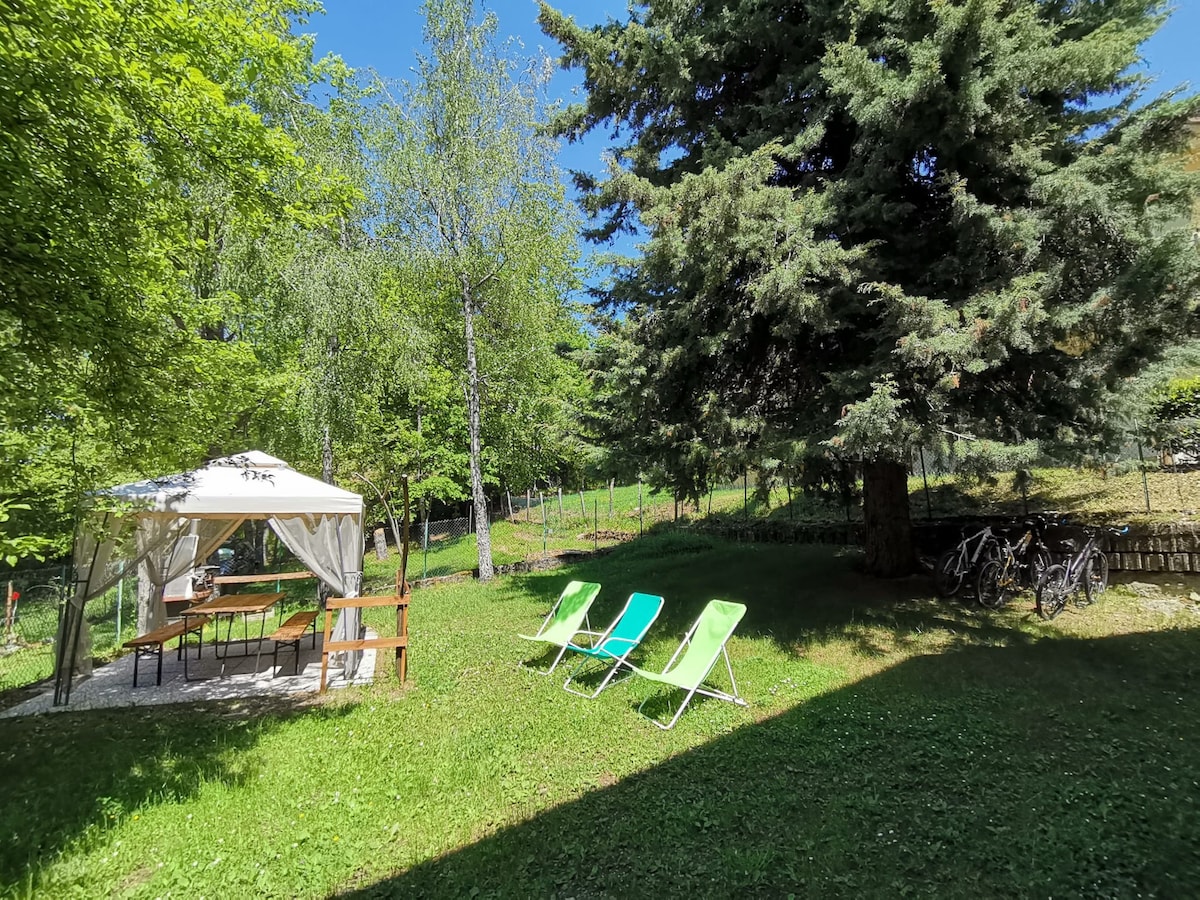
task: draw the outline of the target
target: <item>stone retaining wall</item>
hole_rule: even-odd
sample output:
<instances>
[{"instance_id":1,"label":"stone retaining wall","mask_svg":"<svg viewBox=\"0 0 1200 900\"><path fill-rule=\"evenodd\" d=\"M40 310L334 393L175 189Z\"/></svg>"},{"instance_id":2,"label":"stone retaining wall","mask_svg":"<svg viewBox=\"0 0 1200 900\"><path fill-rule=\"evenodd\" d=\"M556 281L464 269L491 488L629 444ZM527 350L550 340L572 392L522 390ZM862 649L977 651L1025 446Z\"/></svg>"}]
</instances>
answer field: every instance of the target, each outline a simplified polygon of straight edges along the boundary
<instances>
[{"instance_id":1,"label":"stone retaining wall","mask_svg":"<svg viewBox=\"0 0 1200 900\"><path fill-rule=\"evenodd\" d=\"M1131 525L1128 534L1117 538L1105 538L1102 545L1108 554L1111 569L1129 571L1200 572L1200 525L1178 523ZM805 524L771 521L740 524L724 523L698 523L697 530L736 540L756 542L811 543L863 546L863 528L861 523ZM914 522L914 539L920 551L929 556L934 556L958 542L962 536L986 525L1000 526L1013 541L1019 537L1021 528L1010 520L1003 522L978 518L962 518L929 522ZM1084 540L1080 526L1060 525L1047 528L1046 541L1053 547L1065 539Z\"/></svg>"},{"instance_id":2,"label":"stone retaining wall","mask_svg":"<svg viewBox=\"0 0 1200 900\"><path fill-rule=\"evenodd\" d=\"M1131 526L1129 534L1109 540L1108 552L1110 568L1115 570L1160 572L1200 572L1200 528L1191 524L1174 523Z\"/></svg>"}]
</instances>

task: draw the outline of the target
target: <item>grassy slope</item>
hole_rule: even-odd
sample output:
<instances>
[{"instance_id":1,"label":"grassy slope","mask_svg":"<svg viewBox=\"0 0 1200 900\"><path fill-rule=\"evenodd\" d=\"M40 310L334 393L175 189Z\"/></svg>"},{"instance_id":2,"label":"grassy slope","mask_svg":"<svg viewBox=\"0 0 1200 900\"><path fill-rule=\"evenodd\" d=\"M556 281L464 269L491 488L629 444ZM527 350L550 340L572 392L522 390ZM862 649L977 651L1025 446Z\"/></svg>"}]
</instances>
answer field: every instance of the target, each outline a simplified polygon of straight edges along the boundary
<instances>
[{"instance_id":1,"label":"grassy slope","mask_svg":"<svg viewBox=\"0 0 1200 900\"><path fill-rule=\"evenodd\" d=\"M302 709L268 709L230 704L59 715L6 722L0 728L0 885L15 894L46 896L321 896L340 890L375 895L605 896L800 892L811 896L984 895L1176 895L1200 881L1197 851L1200 700L1191 688L1200 646L1200 616L1150 611L1131 594L1113 591L1096 606L1042 625L1023 599L994 616L931 600L923 579L881 584L856 574L852 558L821 548L735 546L677 534L640 540L572 570L418 591L412 610L411 685L403 692L387 681ZM697 704L670 734L649 727L633 710L641 698L667 712L650 683L619 683L592 703L561 692L559 675L545 679L516 667L540 652L513 635L534 630L569 575L604 583L597 619L610 615L632 589L659 590L669 601L642 656L661 666L697 610L713 595L746 601L752 607L730 649L749 711L713 701Z\"/></svg>"}]
</instances>

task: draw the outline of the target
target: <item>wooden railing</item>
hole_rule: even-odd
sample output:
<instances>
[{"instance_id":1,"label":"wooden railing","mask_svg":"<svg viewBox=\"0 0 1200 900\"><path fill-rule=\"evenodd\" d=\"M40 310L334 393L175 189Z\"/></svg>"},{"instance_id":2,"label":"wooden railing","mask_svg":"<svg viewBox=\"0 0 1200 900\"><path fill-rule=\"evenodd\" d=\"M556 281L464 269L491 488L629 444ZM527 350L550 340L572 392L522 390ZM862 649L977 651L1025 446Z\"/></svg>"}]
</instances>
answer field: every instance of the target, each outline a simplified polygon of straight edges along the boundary
<instances>
[{"instance_id":1,"label":"wooden railing","mask_svg":"<svg viewBox=\"0 0 1200 900\"><path fill-rule=\"evenodd\" d=\"M407 665L407 616L411 590L388 596L370 596L347 598L328 598L326 606L320 687L321 692L326 691L329 653L394 648L396 656L396 672L402 686L405 682ZM397 620L397 632L395 637L382 637L335 641L331 640L333 612L340 609L385 607L396 606Z\"/></svg>"}]
</instances>

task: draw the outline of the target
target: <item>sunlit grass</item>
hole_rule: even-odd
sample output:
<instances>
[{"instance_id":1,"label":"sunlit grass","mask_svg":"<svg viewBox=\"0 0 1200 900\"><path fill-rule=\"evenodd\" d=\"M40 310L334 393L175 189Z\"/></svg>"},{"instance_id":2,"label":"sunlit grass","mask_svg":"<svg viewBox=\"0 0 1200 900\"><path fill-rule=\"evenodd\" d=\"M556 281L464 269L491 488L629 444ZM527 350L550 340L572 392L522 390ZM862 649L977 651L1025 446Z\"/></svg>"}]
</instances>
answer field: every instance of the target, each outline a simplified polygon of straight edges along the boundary
<instances>
[{"instance_id":1,"label":"sunlit grass","mask_svg":"<svg viewBox=\"0 0 1200 900\"><path fill-rule=\"evenodd\" d=\"M6 722L0 730L0 890L31 896L321 896L357 888L407 896L787 895L1180 895L1200 877L1196 854L1182 838L1196 832L1200 708L1193 690L1200 622L1186 599L1168 614L1124 588L1046 625L1024 597L997 614L932 599L925 579L878 582L857 572L857 555L822 548L740 545L674 532L648 538L564 570L417 590L411 608L410 684L402 690L385 664L374 687L332 693L326 702L298 708L243 703L69 714ZM743 601L750 609L729 650L747 710L713 700L694 704L671 733L658 732L635 713L643 698L661 712L663 695L649 682L618 683L591 702L563 693L560 674L542 678L517 664L546 665L538 649L515 635L534 630L569 577L602 582L593 621L604 622L634 589L662 592L668 603L638 656L647 667L663 665L703 603L714 596ZM388 612L372 611L367 621L386 631Z\"/></svg>"}]
</instances>

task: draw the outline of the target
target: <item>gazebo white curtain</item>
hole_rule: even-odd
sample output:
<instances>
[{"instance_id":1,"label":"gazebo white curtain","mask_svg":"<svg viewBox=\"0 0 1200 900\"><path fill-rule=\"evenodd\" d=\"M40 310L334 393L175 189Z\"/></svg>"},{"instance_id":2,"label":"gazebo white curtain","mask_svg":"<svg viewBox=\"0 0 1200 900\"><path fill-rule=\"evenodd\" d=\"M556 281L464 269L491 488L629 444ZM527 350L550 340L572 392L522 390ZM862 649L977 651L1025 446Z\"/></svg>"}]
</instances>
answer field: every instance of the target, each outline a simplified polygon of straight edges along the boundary
<instances>
[{"instance_id":1,"label":"gazebo white curtain","mask_svg":"<svg viewBox=\"0 0 1200 900\"><path fill-rule=\"evenodd\" d=\"M155 588L143 620L152 628L166 620L161 587L210 556L246 519L265 519L284 544L333 592L342 596L357 596L360 590L363 552L362 497L297 472L282 461L254 450L244 455L219 459L196 471L111 488L102 495L129 508L94 514L80 527L75 544L76 583L60 635L56 673L56 704L69 698L69 673L76 671L76 659L89 659L87 629L82 627L84 604L115 585L123 573L142 565ZM338 621L336 632L339 639L359 636L359 610L348 610ZM194 554L177 552L184 535L196 535ZM348 678L357 666L358 653L345 660ZM125 564L116 571L108 564L115 557Z\"/></svg>"}]
</instances>

